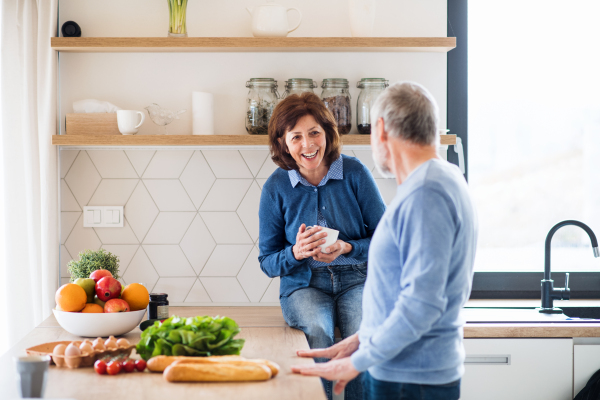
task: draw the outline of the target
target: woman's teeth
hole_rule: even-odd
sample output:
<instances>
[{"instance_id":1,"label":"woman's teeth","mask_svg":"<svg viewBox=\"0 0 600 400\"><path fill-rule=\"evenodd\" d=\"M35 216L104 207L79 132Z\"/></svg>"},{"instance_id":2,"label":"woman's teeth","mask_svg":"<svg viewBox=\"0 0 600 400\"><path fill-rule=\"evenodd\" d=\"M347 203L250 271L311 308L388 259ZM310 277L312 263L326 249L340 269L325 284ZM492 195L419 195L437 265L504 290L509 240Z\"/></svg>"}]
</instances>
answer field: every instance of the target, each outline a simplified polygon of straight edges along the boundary
<instances>
[{"instance_id":1,"label":"woman's teeth","mask_svg":"<svg viewBox=\"0 0 600 400\"><path fill-rule=\"evenodd\" d=\"M316 157L316 156L318 152L318 150L312 153L310 153L302 154L302 156L308 159L312 159L312 158Z\"/></svg>"}]
</instances>

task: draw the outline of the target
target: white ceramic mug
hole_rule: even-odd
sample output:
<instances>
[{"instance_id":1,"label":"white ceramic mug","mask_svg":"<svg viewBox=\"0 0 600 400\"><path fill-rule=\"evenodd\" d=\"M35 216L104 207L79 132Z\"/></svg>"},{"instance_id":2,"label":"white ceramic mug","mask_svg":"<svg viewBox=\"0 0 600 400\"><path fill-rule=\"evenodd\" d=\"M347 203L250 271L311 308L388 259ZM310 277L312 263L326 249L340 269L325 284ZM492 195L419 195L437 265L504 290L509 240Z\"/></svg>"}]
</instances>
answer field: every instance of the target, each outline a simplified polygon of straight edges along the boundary
<instances>
[{"instance_id":1,"label":"white ceramic mug","mask_svg":"<svg viewBox=\"0 0 600 400\"><path fill-rule=\"evenodd\" d=\"M145 117L144 113L140 111L134 110L117 110L117 116L118 128L120 132L124 135L133 135L137 133L139 127L143 124ZM141 119L138 124L138 114L141 115Z\"/></svg>"},{"instance_id":2,"label":"white ceramic mug","mask_svg":"<svg viewBox=\"0 0 600 400\"><path fill-rule=\"evenodd\" d=\"M325 251L327 247L331 246L332 245L337 241L339 233L339 231L330 228L322 227L320 232L326 232L327 236L324 238L326 241L325 243L319 246L324 254L328 254L329 253ZM310 226L306 228L307 230L317 227L315 226Z\"/></svg>"}]
</instances>

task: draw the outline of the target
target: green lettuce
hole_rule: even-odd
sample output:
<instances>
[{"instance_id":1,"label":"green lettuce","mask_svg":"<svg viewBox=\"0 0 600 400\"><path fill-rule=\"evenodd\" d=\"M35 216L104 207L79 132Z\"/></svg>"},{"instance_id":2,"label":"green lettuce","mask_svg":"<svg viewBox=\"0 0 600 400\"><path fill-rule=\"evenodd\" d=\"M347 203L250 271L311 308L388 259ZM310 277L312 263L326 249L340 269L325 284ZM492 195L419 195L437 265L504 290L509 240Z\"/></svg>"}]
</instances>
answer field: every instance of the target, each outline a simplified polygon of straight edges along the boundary
<instances>
[{"instance_id":1,"label":"green lettuce","mask_svg":"<svg viewBox=\"0 0 600 400\"><path fill-rule=\"evenodd\" d=\"M161 322L157 321L142 332L140 341L136 347L137 353L145 360L158 355L191 356L239 355L244 343L244 339L233 339L241 330L235 321L227 317L216 317L200 316L185 318L174 316Z\"/></svg>"}]
</instances>

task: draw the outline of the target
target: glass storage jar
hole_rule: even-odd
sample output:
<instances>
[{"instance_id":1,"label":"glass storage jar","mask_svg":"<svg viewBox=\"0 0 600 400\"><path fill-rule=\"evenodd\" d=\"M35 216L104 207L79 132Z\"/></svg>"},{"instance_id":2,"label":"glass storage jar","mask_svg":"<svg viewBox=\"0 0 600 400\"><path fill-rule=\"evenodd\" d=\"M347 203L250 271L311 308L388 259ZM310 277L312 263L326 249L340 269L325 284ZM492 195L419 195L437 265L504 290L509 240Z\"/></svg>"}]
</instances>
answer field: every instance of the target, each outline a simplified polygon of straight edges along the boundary
<instances>
[{"instance_id":1,"label":"glass storage jar","mask_svg":"<svg viewBox=\"0 0 600 400\"><path fill-rule=\"evenodd\" d=\"M360 134L371 134L371 129L370 110L378 96L389 86L389 82L383 78L364 78L359 82L357 83L357 87L361 89L357 101L357 128Z\"/></svg>"},{"instance_id":2,"label":"glass storage jar","mask_svg":"<svg viewBox=\"0 0 600 400\"><path fill-rule=\"evenodd\" d=\"M349 91L349 83L347 79L339 78L328 78L323 80L322 84L323 92L322 90L321 98L334 117L337 125L339 134L345 134L349 133L352 125L351 122L351 106L350 101L351 97Z\"/></svg>"},{"instance_id":3,"label":"glass storage jar","mask_svg":"<svg viewBox=\"0 0 600 400\"><path fill-rule=\"evenodd\" d=\"M281 98L285 98L292 94L297 94L299 95L304 92L309 92L314 93L313 89L317 87L316 82L311 79L305 78L291 78L286 81L285 86L285 91Z\"/></svg>"},{"instance_id":4,"label":"glass storage jar","mask_svg":"<svg viewBox=\"0 0 600 400\"><path fill-rule=\"evenodd\" d=\"M247 106L245 126L248 133L253 134L264 135L268 135L268 124L274 109L279 99L279 95L277 91L277 82L272 78L252 78L246 83L246 87L250 89L247 96Z\"/></svg>"}]
</instances>

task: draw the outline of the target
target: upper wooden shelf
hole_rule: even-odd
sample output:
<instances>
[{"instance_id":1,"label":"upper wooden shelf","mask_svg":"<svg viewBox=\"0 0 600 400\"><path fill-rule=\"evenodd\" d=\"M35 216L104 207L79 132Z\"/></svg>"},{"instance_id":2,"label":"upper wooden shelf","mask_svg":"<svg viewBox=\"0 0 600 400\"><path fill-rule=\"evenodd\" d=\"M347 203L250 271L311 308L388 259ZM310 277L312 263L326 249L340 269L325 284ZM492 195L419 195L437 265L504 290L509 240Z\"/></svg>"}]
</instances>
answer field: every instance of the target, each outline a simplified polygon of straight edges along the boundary
<instances>
[{"instance_id":1,"label":"upper wooden shelf","mask_svg":"<svg viewBox=\"0 0 600 400\"><path fill-rule=\"evenodd\" d=\"M306 52L324 51L331 52L447 52L456 47L456 37L294 37L272 38L236 37L197 37L179 38L157 37L87 37L75 38L53 37L50 44L54 50L64 52L251 52L269 52L273 51Z\"/></svg>"},{"instance_id":2,"label":"upper wooden shelf","mask_svg":"<svg viewBox=\"0 0 600 400\"><path fill-rule=\"evenodd\" d=\"M54 135L52 138L52 145L69 146L234 146L257 145L268 145L268 136L240 135L126 135ZM344 135L342 139L344 145L370 145L370 135ZM441 145L453 145L456 141L456 135L441 135Z\"/></svg>"}]
</instances>

